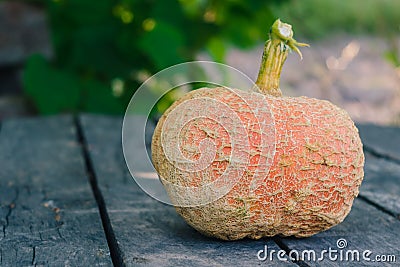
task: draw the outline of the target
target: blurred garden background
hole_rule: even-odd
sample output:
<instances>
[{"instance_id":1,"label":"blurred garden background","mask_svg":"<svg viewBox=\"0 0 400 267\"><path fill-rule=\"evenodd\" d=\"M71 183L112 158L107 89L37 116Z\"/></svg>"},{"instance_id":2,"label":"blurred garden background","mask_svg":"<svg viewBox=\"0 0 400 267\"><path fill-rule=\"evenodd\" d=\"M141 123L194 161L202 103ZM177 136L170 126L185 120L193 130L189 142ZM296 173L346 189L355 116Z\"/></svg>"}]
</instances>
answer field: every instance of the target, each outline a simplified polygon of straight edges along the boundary
<instances>
[{"instance_id":1,"label":"blurred garden background","mask_svg":"<svg viewBox=\"0 0 400 267\"><path fill-rule=\"evenodd\" d=\"M86 112L109 114L123 114L132 95L143 81L160 70L178 63L195 60L210 60L225 63L239 69L254 80L257 74L264 42L268 37L269 27L276 18L293 25L296 40L309 43L312 47L302 49L304 58L301 62L296 54L290 55L283 70L281 88L286 95L296 96L303 95L329 100L347 110L355 121L391 125L400 125L400 0L286 0L282 1L250 0L34 0L10 0L0 2L0 119L25 116ZM165 99L169 104L173 99Z\"/></svg>"}]
</instances>

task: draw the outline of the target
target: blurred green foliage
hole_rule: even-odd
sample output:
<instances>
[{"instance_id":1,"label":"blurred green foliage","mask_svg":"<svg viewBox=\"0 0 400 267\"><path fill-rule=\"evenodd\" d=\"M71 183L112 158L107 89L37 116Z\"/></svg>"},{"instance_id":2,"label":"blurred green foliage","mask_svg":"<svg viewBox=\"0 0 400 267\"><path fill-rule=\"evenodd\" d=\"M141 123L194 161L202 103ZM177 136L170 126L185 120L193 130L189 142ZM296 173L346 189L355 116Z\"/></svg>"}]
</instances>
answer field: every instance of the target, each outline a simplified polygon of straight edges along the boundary
<instances>
[{"instance_id":1,"label":"blurred green foliage","mask_svg":"<svg viewBox=\"0 0 400 267\"><path fill-rule=\"evenodd\" d=\"M400 34L400 1L396 0L348 0L344 1L330 0L290 0L281 5L272 5L271 8L275 14L294 26L297 34L309 39L314 39L323 38L339 32L351 34L370 34L386 37Z\"/></svg>"},{"instance_id":2,"label":"blurred green foliage","mask_svg":"<svg viewBox=\"0 0 400 267\"><path fill-rule=\"evenodd\" d=\"M319 39L328 37L337 33L343 33L355 35L360 34L367 34L381 37L387 42L388 46L387 50L382 53L383 57L396 67L400 67L400 52L398 44L398 37L400 33L400 0L349 0L345 1L329 0L290 0L281 5L272 5L271 8L274 14L279 17L284 18L286 22L295 25L295 30L298 36L309 39Z\"/></svg>"},{"instance_id":3,"label":"blurred green foliage","mask_svg":"<svg viewBox=\"0 0 400 267\"><path fill-rule=\"evenodd\" d=\"M268 30L274 19L271 9L271 1L248 0L237 0L119 0L30 0L46 7L55 55L51 63L40 55L32 55L26 63L23 80L25 92L33 101L39 111L43 114L66 112L96 112L116 114L123 113L132 95L141 83L151 75L162 69L175 64L195 59L196 54L204 49L208 51L214 60L220 62L224 60L227 45L232 44L241 48L249 47L266 39Z\"/></svg>"}]
</instances>

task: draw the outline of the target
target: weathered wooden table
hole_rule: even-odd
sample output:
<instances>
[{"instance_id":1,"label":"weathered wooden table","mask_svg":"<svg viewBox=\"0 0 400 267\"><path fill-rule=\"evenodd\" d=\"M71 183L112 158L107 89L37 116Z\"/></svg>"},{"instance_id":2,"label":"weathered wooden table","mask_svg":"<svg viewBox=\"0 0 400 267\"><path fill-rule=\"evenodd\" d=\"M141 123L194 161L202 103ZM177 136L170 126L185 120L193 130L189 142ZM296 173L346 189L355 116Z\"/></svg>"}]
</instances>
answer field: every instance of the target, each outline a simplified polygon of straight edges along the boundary
<instances>
[{"instance_id":1,"label":"weathered wooden table","mask_svg":"<svg viewBox=\"0 0 400 267\"><path fill-rule=\"evenodd\" d=\"M121 130L122 118L93 115L84 115L76 118L68 116L43 117L2 121L0 128L0 266L93 266L97 265L158 266L389 266L400 265L400 128L379 127L368 125L359 125L366 153L365 179L350 214L343 223L327 231L306 239L280 238L227 242L205 237L193 230L178 216L173 208L156 201L141 191L129 174L122 154L121 141Z\"/></svg>"}]
</instances>

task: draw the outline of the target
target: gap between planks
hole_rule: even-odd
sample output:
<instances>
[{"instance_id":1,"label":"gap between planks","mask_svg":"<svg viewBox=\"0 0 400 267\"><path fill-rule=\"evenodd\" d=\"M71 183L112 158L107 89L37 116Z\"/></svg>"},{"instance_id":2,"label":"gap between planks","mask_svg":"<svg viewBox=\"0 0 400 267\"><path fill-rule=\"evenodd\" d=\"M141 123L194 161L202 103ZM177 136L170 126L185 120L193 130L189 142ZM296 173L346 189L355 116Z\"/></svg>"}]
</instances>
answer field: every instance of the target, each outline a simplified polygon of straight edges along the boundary
<instances>
[{"instance_id":1,"label":"gap between planks","mask_svg":"<svg viewBox=\"0 0 400 267\"><path fill-rule=\"evenodd\" d=\"M110 221L104 199L100 189L98 185L97 180L90 157L82 126L79 117L74 116L74 121L77 131L77 138L82 148L82 152L84 157L86 170L93 193L98 206L104 230L110 251L111 256L114 266L125 266L123 259L122 253L117 241L113 230ZM400 165L400 160L389 155L384 154L377 151L371 147L364 145L364 152L369 153L374 156ZM400 219L398 216L384 207L372 201L360 194L359 199L381 211L397 219ZM278 235L272 239L278 247L285 251L288 256L291 250ZM307 263L301 260L292 260L293 263L301 267L310 267ZM0 124L0 132L1 130L1 122Z\"/></svg>"},{"instance_id":2,"label":"gap between planks","mask_svg":"<svg viewBox=\"0 0 400 267\"><path fill-rule=\"evenodd\" d=\"M367 204L372 206L386 214L390 215L390 216L400 220L400 216L397 214L389 210L383 206L371 200L366 197L361 193L359 193L358 198ZM383 154L377 151L371 147L364 145L363 147L364 153L368 153L373 156L396 164L400 165L400 160L389 155Z\"/></svg>"},{"instance_id":3,"label":"gap between planks","mask_svg":"<svg viewBox=\"0 0 400 267\"><path fill-rule=\"evenodd\" d=\"M358 196L358 198L367 204L368 204L374 207L380 211L386 214L399 220L400 220L400 217L395 213L387 209L383 206L373 201L362 195L362 193L361 192Z\"/></svg>"},{"instance_id":4,"label":"gap between planks","mask_svg":"<svg viewBox=\"0 0 400 267\"><path fill-rule=\"evenodd\" d=\"M399 159L388 154L386 154L379 152L375 149L374 148L367 145L364 145L363 148L364 152L366 152L378 158L381 158L388 161L398 164L400 164L400 159Z\"/></svg>"},{"instance_id":5,"label":"gap between planks","mask_svg":"<svg viewBox=\"0 0 400 267\"><path fill-rule=\"evenodd\" d=\"M281 237L277 236L272 237L272 239L275 243L276 243L279 248L285 251L285 253L290 260L295 264L301 267L311 267L307 263L302 260L294 260L290 258L290 252L292 251L284 242Z\"/></svg>"},{"instance_id":6,"label":"gap between planks","mask_svg":"<svg viewBox=\"0 0 400 267\"><path fill-rule=\"evenodd\" d=\"M78 116L74 115L74 122L76 129L77 139L82 148L82 152L84 159L86 171L92 191L96 201L99 211L103 227L107 241L110 252L111 258L114 266L125 266L121 250L119 246L109 218L104 198L99 187L88 149L87 142L84 135L82 125Z\"/></svg>"}]
</instances>

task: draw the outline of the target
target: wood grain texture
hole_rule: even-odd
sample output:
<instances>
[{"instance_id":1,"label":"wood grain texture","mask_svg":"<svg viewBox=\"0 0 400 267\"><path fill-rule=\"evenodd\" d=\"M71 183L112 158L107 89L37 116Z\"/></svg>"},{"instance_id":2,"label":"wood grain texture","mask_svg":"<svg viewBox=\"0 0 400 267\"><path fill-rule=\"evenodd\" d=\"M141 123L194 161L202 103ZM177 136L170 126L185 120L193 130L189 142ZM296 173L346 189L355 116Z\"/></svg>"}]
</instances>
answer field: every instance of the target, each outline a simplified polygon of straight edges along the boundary
<instances>
[{"instance_id":1,"label":"wood grain texture","mask_svg":"<svg viewBox=\"0 0 400 267\"><path fill-rule=\"evenodd\" d=\"M398 235L400 231L400 163L400 128L377 127L370 125L358 125L366 150L365 178L360 191L361 198L356 200L351 212L344 222L327 231L305 239L281 238L227 242L205 237L187 225L172 207L156 201L143 192L133 180L126 166L122 152L121 141L122 118L92 115L82 115L79 120L84 139L84 147L89 158L89 168L85 163L75 124L71 116L45 117L4 121L0 126L0 266L111 266L112 262L97 207L87 176L93 175L105 204L104 208L109 218L110 227L116 240L116 253L120 253L123 266L233 266L396 266L400 260L400 245ZM273 260L257 260L257 252L267 247L269 251L285 249L287 253L294 250L301 252L312 248L317 253L325 249L337 249L336 241L340 238L345 238L348 244L344 250L357 250L361 253L367 249L372 252L371 257L381 254L396 256L397 263L333 261L326 257L322 262L306 260L294 263L285 256L286 261L279 261L275 255ZM135 152L135 146L142 142L142 129L132 129L132 154L136 162L143 162L145 156ZM151 137L151 126L145 142L149 144ZM144 119L137 117L138 122Z\"/></svg>"},{"instance_id":2,"label":"wood grain texture","mask_svg":"<svg viewBox=\"0 0 400 267\"><path fill-rule=\"evenodd\" d=\"M339 257L335 260L331 260L327 254L324 256L322 261L314 261L307 258L303 259L308 266L395 266L399 264L400 254L400 240L397 235L400 231L400 221L393 217L358 199L356 199L351 212L347 218L340 224L326 231L305 239L283 238L282 242L288 249L297 251L301 253L306 250L314 250L317 254L317 258L320 257L322 251L332 249L338 251L331 254ZM396 258L396 262L376 262L363 260L362 254L366 249L371 251L370 259L374 260L376 255L394 255ZM346 260L345 256L348 250L358 250L360 257L360 261L355 261ZM338 248L337 243L339 239L345 239L348 245L342 249ZM340 252L341 250L344 255L340 261ZM350 253L347 259L352 259Z\"/></svg>"},{"instance_id":3,"label":"wood grain texture","mask_svg":"<svg viewBox=\"0 0 400 267\"><path fill-rule=\"evenodd\" d=\"M365 200L376 206L387 213L399 218L400 210L400 128L396 127L386 127L367 124L357 125L364 145L366 160L364 169L365 171L365 177L360 190L360 196Z\"/></svg>"},{"instance_id":4,"label":"wood grain texture","mask_svg":"<svg viewBox=\"0 0 400 267\"><path fill-rule=\"evenodd\" d=\"M361 124L357 126L363 143L366 150L384 157L388 157L400 163L400 128L396 127L384 126L379 126L368 124Z\"/></svg>"},{"instance_id":5,"label":"wood grain texture","mask_svg":"<svg viewBox=\"0 0 400 267\"><path fill-rule=\"evenodd\" d=\"M127 266L236 266L253 266L269 264L267 266L297 266L290 261L282 262L263 262L258 260L256 253L267 245L269 249L279 250L278 246L270 239L266 239L257 241L245 240L234 242L226 242L205 237L189 227L175 211L173 207L160 203L147 195L138 187L130 176L122 156L121 139L121 129L122 121L112 117L105 117L89 115L81 116L81 122L98 183L104 198L112 226L120 247L124 262ZM142 134L139 128L137 133L132 132L132 138L139 138Z\"/></svg>"},{"instance_id":6,"label":"wood grain texture","mask_svg":"<svg viewBox=\"0 0 400 267\"><path fill-rule=\"evenodd\" d=\"M366 152L365 177L360 189L360 196L375 204L380 208L390 214L391 214L400 219L400 165L386 159L376 157ZM398 130L400 136L400 129L399 131Z\"/></svg>"},{"instance_id":7,"label":"wood grain texture","mask_svg":"<svg viewBox=\"0 0 400 267\"><path fill-rule=\"evenodd\" d=\"M59 116L28 119L22 119L6 121L2 123L0 134L0 262L4 266L108 266L112 265L106 240L99 216L98 209L91 190L86 173L80 145L77 141L75 127L71 116Z\"/></svg>"}]
</instances>

